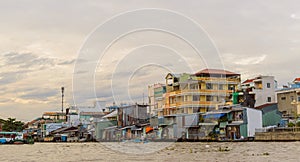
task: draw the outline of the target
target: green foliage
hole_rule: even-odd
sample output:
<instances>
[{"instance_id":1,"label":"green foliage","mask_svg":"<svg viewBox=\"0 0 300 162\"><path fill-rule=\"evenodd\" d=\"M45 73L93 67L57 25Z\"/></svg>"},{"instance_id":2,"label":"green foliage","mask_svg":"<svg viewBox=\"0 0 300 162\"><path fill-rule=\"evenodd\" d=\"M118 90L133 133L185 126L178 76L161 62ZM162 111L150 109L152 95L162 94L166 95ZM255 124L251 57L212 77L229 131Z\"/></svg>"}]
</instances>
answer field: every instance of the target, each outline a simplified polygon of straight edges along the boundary
<instances>
[{"instance_id":1,"label":"green foliage","mask_svg":"<svg viewBox=\"0 0 300 162\"><path fill-rule=\"evenodd\" d=\"M24 123L20 121L18 121L14 118L9 118L6 120L1 119L1 123L3 123L2 127L2 131L7 131L12 132L14 131L19 132L23 130L23 127Z\"/></svg>"},{"instance_id":2,"label":"green foliage","mask_svg":"<svg viewBox=\"0 0 300 162\"><path fill-rule=\"evenodd\" d=\"M296 124L296 127L300 127L300 122L299 120Z\"/></svg>"},{"instance_id":3,"label":"green foliage","mask_svg":"<svg viewBox=\"0 0 300 162\"><path fill-rule=\"evenodd\" d=\"M203 115L200 115L199 118L199 122L202 123L204 122L204 119Z\"/></svg>"},{"instance_id":4,"label":"green foliage","mask_svg":"<svg viewBox=\"0 0 300 162\"><path fill-rule=\"evenodd\" d=\"M226 115L221 117L220 117L218 121L220 124L220 122L224 122L228 121L228 119Z\"/></svg>"},{"instance_id":5,"label":"green foliage","mask_svg":"<svg viewBox=\"0 0 300 162\"><path fill-rule=\"evenodd\" d=\"M288 127L294 127L296 125L294 123L290 122L288 123Z\"/></svg>"}]
</instances>

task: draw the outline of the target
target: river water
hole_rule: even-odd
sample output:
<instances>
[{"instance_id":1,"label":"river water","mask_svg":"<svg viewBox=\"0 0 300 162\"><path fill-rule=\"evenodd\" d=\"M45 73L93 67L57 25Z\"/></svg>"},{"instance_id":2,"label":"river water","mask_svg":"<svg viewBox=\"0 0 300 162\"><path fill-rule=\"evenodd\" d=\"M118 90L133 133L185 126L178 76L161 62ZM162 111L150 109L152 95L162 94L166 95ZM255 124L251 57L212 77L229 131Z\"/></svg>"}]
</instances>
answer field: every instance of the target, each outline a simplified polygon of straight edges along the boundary
<instances>
[{"instance_id":1,"label":"river water","mask_svg":"<svg viewBox=\"0 0 300 162\"><path fill-rule=\"evenodd\" d=\"M192 161L223 161L252 161L257 162L276 161L280 162L285 161L300 161L300 142L237 142L207 143L203 142L187 143L168 143L164 142L160 143L156 142L144 143L139 143L122 142L118 143L36 143L32 145L0 145L0 161L71 161L173 161L185 161L183 162Z\"/></svg>"}]
</instances>

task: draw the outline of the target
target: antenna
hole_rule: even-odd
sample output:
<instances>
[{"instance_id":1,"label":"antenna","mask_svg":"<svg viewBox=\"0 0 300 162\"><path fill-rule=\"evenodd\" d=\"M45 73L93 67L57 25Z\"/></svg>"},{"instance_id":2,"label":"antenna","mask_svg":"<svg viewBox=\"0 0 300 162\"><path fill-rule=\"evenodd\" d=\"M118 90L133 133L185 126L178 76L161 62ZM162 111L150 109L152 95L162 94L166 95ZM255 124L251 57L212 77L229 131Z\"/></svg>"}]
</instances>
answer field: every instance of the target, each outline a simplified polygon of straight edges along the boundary
<instances>
[{"instance_id":1,"label":"antenna","mask_svg":"<svg viewBox=\"0 0 300 162\"><path fill-rule=\"evenodd\" d=\"M144 104L144 91L143 93L143 106Z\"/></svg>"},{"instance_id":2,"label":"antenna","mask_svg":"<svg viewBox=\"0 0 300 162\"><path fill-rule=\"evenodd\" d=\"M64 92L64 87L61 87L62 97L62 110L61 110L63 114L63 104Z\"/></svg>"}]
</instances>

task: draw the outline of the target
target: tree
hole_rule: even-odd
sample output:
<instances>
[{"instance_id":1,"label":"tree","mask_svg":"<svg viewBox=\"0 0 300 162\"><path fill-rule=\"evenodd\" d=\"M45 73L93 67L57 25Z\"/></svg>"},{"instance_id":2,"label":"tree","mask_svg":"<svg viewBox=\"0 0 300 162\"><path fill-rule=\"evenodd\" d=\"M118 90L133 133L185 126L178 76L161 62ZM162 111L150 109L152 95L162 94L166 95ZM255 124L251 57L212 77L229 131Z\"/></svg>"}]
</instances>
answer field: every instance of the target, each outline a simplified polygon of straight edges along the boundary
<instances>
[{"instance_id":1,"label":"tree","mask_svg":"<svg viewBox=\"0 0 300 162\"><path fill-rule=\"evenodd\" d=\"M24 123L20 121L16 121L16 119L14 118L8 118L6 121L5 119L2 127L3 132L4 131L10 131L10 132L14 131L19 132L23 130L23 127Z\"/></svg>"}]
</instances>

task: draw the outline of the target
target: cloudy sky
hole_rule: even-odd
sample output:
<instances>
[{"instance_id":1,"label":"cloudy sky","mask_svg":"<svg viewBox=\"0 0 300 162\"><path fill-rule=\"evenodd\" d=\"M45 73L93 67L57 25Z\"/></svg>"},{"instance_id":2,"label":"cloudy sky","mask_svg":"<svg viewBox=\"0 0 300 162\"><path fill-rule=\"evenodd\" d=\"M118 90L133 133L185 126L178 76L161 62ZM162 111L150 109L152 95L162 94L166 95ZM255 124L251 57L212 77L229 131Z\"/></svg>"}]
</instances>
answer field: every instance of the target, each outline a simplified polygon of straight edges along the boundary
<instances>
[{"instance_id":1,"label":"cloudy sky","mask_svg":"<svg viewBox=\"0 0 300 162\"><path fill-rule=\"evenodd\" d=\"M61 106L60 87L65 86L65 106L72 105L93 105L96 100L104 104L127 102L142 102L143 96L147 96L147 85L152 83L163 82L165 75L169 72L195 72L205 68L222 68L242 74L243 80L258 75L274 75L280 86L300 76L298 66L300 58L300 3L296 1L251 1L223 0L213 1L209 0L175 1L150 1L132 0L120 1L84 0L0 0L0 7L0 102L0 117L14 117L26 121L39 117L45 111L59 111Z\"/></svg>"}]
</instances>

